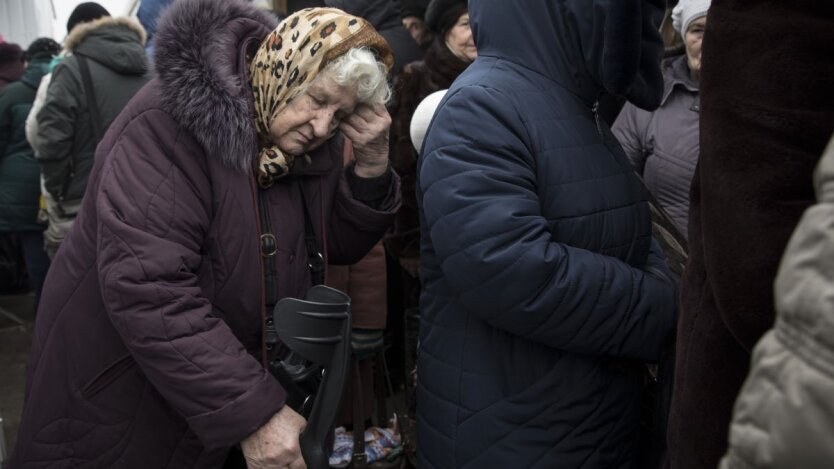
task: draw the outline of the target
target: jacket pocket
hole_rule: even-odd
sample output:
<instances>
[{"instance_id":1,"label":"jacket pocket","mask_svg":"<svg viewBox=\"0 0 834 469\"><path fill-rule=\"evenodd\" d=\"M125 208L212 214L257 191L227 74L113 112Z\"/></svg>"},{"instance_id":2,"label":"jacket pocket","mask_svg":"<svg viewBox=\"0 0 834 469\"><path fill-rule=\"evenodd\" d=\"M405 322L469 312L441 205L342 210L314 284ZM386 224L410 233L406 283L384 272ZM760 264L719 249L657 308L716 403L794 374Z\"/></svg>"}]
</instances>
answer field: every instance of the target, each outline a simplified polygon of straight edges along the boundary
<instances>
[{"instance_id":1,"label":"jacket pocket","mask_svg":"<svg viewBox=\"0 0 834 469\"><path fill-rule=\"evenodd\" d=\"M110 385L118 378L126 372L132 369L137 364L130 354L127 354L118 359L108 366L83 387L82 392L82 396L86 399L91 398Z\"/></svg>"}]
</instances>

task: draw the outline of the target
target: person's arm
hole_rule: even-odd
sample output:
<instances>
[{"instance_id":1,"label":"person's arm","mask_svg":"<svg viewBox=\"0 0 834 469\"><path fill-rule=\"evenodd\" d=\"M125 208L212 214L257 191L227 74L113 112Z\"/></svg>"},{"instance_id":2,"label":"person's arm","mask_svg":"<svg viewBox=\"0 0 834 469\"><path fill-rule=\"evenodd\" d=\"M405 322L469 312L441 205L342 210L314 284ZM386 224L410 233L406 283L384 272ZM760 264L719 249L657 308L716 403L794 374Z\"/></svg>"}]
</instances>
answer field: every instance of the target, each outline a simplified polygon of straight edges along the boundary
<instances>
[{"instance_id":1,"label":"person's arm","mask_svg":"<svg viewBox=\"0 0 834 469\"><path fill-rule=\"evenodd\" d=\"M329 224L328 249L329 263L336 265L351 265L361 260L380 239L393 222L393 217L400 204L400 179L390 168L388 158L388 130L391 120L383 105L375 107L360 106L355 114L342 123L341 130L353 146L353 162L347 165L335 196L334 208Z\"/></svg>"},{"instance_id":2,"label":"person's arm","mask_svg":"<svg viewBox=\"0 0 834 469\"><path fill-rule=\"evenodd\" d=\"M630 103L626 103L613 125L611 130L619 142L629 160L637 173L642 176L645 166L647 155L647 151L645 143L645 136L649 113L638 108Z\"/></svg>"},{"instance_id":3,"label":"person's arm","mask_svg":"<svg viewBox=\"0 0 834 469\"><path fill-rule=\"evenodd\" d=\"M154 387L177 414L183 416L202 443L209 448L229 447L238 443L263 426L284 405L285 391L258 361L248 353L223 320L213 313L213 306L201 290L197 272L204 259L201 254L203 239L210 227L210 183L202 171L182 172L170 159L182 149L160 143L155 136L166 134L178 124L161 111L147 111L133 119L122 132L101 172L95 193L98 222L98 274L107 314L131 354Z\"/></svg>"},{"instance_id":4,"label":"person's arm","mask_svg":"<svg viewBox=\"0 0 834 469\"><path fill-rule=\"evenodd\" d=\"M25 133L27 140L32 148L37 153L39 152L38 145L39 141L37 137L38 128L37 115L42 108L45 101L49 84L51 81L51 74L47 74L42 78L36 93L35 99L25 122Z\"/></svg>"},{"instance_id":5,"label":"person's arm","mask_svg":"<svg viewBox=\"0 0 834 469\"><path fill-rule=\"evenodd\" d=\"M77 131L81 102L85 97L80 78L70 66L72 59L68 58L54 70L42 108L36 115L37 123L37 136L33 148L40 163L46 189L52 196L57 198L62 189L72 155L74 139Z\"/></svg>"},{"instance_id":6,"label":"person's arm","mask_svg":"<svg viewBox=\"0 0 834 469\"><path fill-rule=\"evenodd\" d=\"M507 109L495 110L496 103L508 103L509 99L494 90L473 87L460 90L451 96L435 117L432 127L433 137L426 142L420 167L418 195L425 224L439 267L452 295L472 314L494 327L558 349L580 354L656 360L675 326L676 289L655 245L647 266L663 276L635 268L617 259L576 247L554 242L547 221L542 214L535 172L536 162L524 142L526 130L520 117L506 118ZM444 146L438 148L433 142L443 137Z\"/></svg>"}]
</instances>

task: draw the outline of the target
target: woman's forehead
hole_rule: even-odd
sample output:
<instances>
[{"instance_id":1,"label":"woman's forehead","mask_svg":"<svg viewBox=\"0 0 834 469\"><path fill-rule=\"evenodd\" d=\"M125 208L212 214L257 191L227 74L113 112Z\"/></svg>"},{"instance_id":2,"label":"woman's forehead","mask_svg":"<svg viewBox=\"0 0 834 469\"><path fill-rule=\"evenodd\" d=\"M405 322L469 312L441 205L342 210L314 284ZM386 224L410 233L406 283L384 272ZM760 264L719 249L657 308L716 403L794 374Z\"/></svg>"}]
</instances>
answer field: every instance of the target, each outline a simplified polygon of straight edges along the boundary
<instances>
[{"instance_id":1,"label":"woman's forehead","mask_svg":"<svg viewBox=\"0 0 834 469\"><path fill-rule=\"evenodd\" d=\"M357 100L357 91L354 86L344 86L340 85L334 80L326 75L323 75L316 78L309 86L308 92L320 94L319 98L326 98L328 101L349 107L353 106Z\"/></svg>"}]
</instances>

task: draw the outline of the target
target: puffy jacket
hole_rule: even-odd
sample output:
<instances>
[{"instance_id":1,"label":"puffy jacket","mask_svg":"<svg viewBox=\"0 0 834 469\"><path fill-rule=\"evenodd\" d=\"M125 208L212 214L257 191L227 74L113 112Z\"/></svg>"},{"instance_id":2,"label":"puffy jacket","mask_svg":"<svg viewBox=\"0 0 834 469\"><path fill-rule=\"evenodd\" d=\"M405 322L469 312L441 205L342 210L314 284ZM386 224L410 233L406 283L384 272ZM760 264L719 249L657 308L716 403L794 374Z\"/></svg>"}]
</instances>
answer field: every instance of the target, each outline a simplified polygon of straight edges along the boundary
<instances>
[{"instance_id":1,"label":"puffy jacket","mask_svg":"<svg viewBox=\"0 0 834 469\"><path fill-rule=\"evenodd\" d=\"M71 53L53 72L46 99L38 115L38 134L35 149L41 163L46 189L58 201L77 202L82 198L94 160L94 152L98 142L93 132L87 97L83 83L77 55L85 56L89 65L103 134L133 95L148 81L146 56L144 51L145 33L139 24L129 19L106 17L74 28L65 43L65 49Z\"/></svg>"},{"instance_id":2,"label":"puffy jacket","mask_svg":"<svg viewBox=\"0 0 834 469\"><path fill-rule=\"evenodd\" d=\"M675 325L676 286L652 237L647 195L609 129L591 110L602 89L629 90L631 99L656 108L660 100L660 41L641 44L640 38L611 35L604 45L602 25L623 21L620 1L472 0L469 7L479 58L455 81L433 117L418 165L418 200L422 228L421 275L424 287L421 299L421 345L418 363L418 429L420 468L467 467L617 468L631 466L637 432L642 378L640 362L657 360ZM646 32L655 27L663 7L640 1ZM636 70L641 56L647 67L629 83L617 82L615 71ZM635 46L610 56L608 47Z\"/></svg>"},{"instance_id":3,"label":"puffy jacket","mask_svg":"<svg viewBox=\"0 0 834 469\"><path fill-rule=\"evenodd\" d=\"M33 59L29 64L26 71L19 81L10 84L0 91L0 231L44 230L45 226L37 223L38 203L40 195L40 170L32 149L25 136L25 122L34 101L37 88L48 67L51 57L41 56Z\"/></svg>"},{"instance_id":4,"label":"puffy jacket","mask_svg":"<svg viewBox=\"0 0 834 469\"><path fill-rule=\"evenodd\" d=\"M336 264L357 263L382 236L399 204L397 178L391 173L378 211L354 196L356 179L343 166L344 137L338 135L310 153L312 164L259 193L250 168L257 155L253 97L244 67L246 50L259 44L276 26L273 16L241 0L178 0L160 22L156 54L159 76L142 89L113 123L101 144L78 218L50 267L35 327L26 388L27 396L11 468L39 467L221 468L230 448L262 426L284 403L285 391L264 367L263 326L266 313L258 198L275 236L274 266L278 298L304 296L311 284L300 189L308 193L313 228L322 241L326 260Z\"/></svg>"},{"instance_id":5,"label":"puffy jacket","mask_svg":"<svg viewBox=\"0 0 834 469\"><path fill-rule=\"evenodd\" d=\"M831 439L834 434L834 292L834 142L832 139L817 169L815 180L818 203L806 210L785 251L775 284L776 324L759 342L754 350L751 371L736 402L729 438L730 448L721 465L721 469L764 469L827 468L834 464L834 446Z\"/></svg>"},{"instance_id":6,"label":"puffy jacket","mask_svg":"<svg viewBox=\"0 0 834 469\"><path fill-rule=\"evenodd\" d=\"M700 114L699 83L691 78L685 55L664 60L663 69L665 82L663 99L660 108L653 112L649 112L627 103L611 129L618 139L635 169L644 179L649 189L677 225L683 235L687 235L690 192L690 187L699 156L699 124Z\"/></svg>"}]
</instances>

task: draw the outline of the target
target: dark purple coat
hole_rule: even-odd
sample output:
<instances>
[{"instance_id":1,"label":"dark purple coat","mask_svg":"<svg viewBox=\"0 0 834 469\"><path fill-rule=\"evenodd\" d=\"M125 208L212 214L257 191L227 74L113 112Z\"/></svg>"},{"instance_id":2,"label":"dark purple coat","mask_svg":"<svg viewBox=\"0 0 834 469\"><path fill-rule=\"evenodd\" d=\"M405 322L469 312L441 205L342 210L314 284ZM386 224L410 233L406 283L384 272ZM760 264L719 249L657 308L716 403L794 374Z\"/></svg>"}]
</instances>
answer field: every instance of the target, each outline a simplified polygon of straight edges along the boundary
<instances>
[{"instance_id":1,"label":"dark purple coat","mask_svg":"<svg viewBox=\"0 0 834 469\"><path fill-rule=\"evenodd\" d=\"M283 405L285 392L262 366L262 327L264 308L256 190L250 167L256 151L252 97L245 74L244 49L259 42L276 25L269 15L237 1L185 0L176 3L159 27L156 60L159 76L140 91L111 127L97 151L97 161L76 223L51 267L38 315L27 384L27 399L12 467L40 467L50 462L62 467L219 467L229 449L261 426ZM313 165L303 174L281 181L265 193L276 237L279 296L302 296L310 286L299 185L307 186L317 232L324 233L330 263L356 263L377 242L392 220L392 210L375 211L352 197L343 167L341 137L336 137L311 154ZM382 208L396 208L397 177Z\"/></svg>"}]
</instances>

